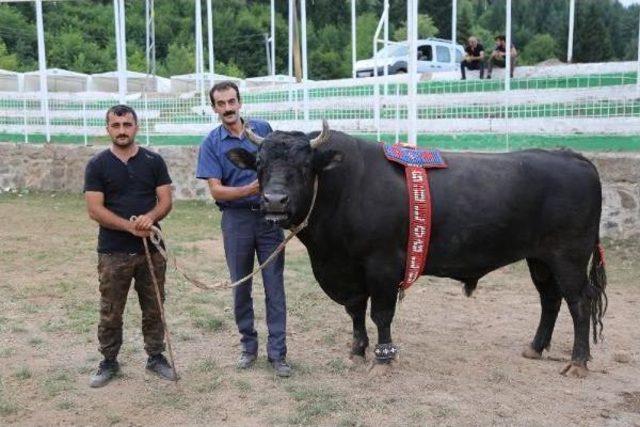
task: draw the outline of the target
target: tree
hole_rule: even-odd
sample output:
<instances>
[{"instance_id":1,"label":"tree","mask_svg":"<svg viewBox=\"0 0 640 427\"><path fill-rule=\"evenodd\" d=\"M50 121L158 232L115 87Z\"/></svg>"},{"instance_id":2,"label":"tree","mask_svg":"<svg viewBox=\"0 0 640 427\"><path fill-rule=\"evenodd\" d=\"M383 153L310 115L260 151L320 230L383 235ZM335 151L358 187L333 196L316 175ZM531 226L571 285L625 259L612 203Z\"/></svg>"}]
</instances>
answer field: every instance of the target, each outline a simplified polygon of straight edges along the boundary
<instances>
[{"instance_id":1,"label":"tree","mask_svg":"<svg viewBox=\"0 0 640 427\"><path fill-rule=\"evenodd\" d=\"M461 7L458 13L457 30L457 34L456 41L461 44L465 45L467 41L470 36L474 35L471 30L473 25L472 16L472 7L471 3L467 2L462 2Z\"/></svg>"},{"instance_id":2,"label":"tree","mask_svg":"<svg viewBox=\"0 0 640 427\"><path fill-rule=\"evenodd\" d=\"M167 76L194 73L195 71L195 54L193 46L185 46L173 43L169 45L166 58L161 65L159 74Z\"/></svg>"},{"instance_id":3,"label":"tree","mask_svg":"<svg viewBox=\"0 0 640 427\"><path fill-rule=\"evenodd\" d=\"M234 77L242 78L246 77L244 73L240 67L233 62L227 63L229 64L216 61L215 64L215 73L229 76Z\"/></svg>"},{"instance_id":4,"label":"tree","mask_svg":"<svg viewBox=\"0 0 640 427\"><path fill-rule=\"evenodd\" d=\"M432 18L428 15L422 14L418 14L418 38L424 38L433 37L439 34L439 30L435 25ZM407 40L407 32L406 23L405 23L393 32L393 36L394 40L399 41Z\"/></svg>"},{"instance_id":5,"label":"tree","mask_svg":"<svg viewBox=\"0 0 640 427\"><path fill-rule=\"evenodd\" d=\"M11 70L17 70L18 66L18 59L16 54L8 54L6 46L4 42L0 37L0 69Z\"/></svg>"},{"instance_id":6,"label":"tree","mask_svg":"<svg viewBox=\"0 0 640 427\"><path fill-rule=\"evenodd\" d=\"M595 62L606 61L612 58L613 54L611 39L603 18L601 5L598 0L590 0L580 3L581 7L576 20L576 30L574 48L574 60L577 62Z\"/></svg>"},{"instance_id":7,"label":"tree","mask_svg":"<svg viewBox=\"0 0 640 427\"><path fill-rule=\"evenodd\" d=\"M521 62L525 65L530 64L535 64L550 58L554 58L557 48L557 43L551 35L547 34L538 34L531 39L531 40L522 50L520 57Z\"/></svg>"}]
</instances>

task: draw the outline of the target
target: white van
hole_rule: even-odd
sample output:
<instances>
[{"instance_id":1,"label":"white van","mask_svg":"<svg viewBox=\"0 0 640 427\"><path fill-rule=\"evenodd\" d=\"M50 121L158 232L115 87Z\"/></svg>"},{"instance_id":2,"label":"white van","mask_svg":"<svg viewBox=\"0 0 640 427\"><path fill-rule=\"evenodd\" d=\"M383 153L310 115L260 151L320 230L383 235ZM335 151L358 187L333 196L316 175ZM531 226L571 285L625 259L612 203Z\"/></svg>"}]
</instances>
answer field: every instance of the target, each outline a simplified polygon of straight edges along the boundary
<instances>
[{"instance_id":1,"label":"white van","mask_svg":"<svg viewBox=\"0 0 640 427\"><path fill-rule=\"evenodd\" d=\"M452 44L450 40L435 38L427 38L429 39L418 40L418 46L417 50L418 60L417 64L418 73L449 71L459 70L461 62L464 56L464 50L461 44ZM406 73L408 69L408 45L406 41L403 42L389 42L389 45L377 52L375 58L357 61L356 64L356 77L370 77L374 75L374 65L377 61L378 73L379 76L384 75L384 67L388 67L388 74L393 74Z\"/></svg>"}]
</instances>

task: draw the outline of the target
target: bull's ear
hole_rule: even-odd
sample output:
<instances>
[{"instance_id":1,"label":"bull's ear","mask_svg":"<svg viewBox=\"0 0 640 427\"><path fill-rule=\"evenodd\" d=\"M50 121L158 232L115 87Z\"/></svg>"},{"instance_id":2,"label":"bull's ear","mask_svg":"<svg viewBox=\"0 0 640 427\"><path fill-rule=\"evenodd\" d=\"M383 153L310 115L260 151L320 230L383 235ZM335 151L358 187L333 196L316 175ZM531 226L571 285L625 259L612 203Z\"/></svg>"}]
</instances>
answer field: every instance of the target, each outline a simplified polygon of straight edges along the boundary
<instances>
[{"instance_id":1,"label":"bull's ear","mask_svg":"<svg viewBox=\"0 0 640 427\"><path fill-rule=\"evenodd\" d=\"M242 169L249 169L256 170L256 155L242 148L235 148L230 150L226 154L226 156L233 164Z\"/></svg>"},{"instance_id":2,"label":"bull's ear","mask_svg":"<svg viewBox=\"0 0 640 427\"><path fill-rule=\"evenodd\" d=\"M329 170L334 168L338 166L342 161L344 156L341 152L333 150L322 151L322 152L315 150L313 156L313 167L316 172L323 170Z\"/></svg>"}]
</instances>

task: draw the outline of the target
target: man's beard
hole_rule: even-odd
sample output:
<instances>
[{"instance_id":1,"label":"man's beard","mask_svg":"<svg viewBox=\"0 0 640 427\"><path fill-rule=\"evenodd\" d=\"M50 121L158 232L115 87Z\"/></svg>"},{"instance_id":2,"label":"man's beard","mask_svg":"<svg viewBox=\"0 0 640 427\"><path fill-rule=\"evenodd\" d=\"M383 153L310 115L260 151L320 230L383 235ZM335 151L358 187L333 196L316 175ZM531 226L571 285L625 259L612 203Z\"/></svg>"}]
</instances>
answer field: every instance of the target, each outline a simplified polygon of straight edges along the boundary
<instances>
[{"instance_id":1,"label":"man's beard","mask_svg":"<svg viewBox=\"0 0 640 427\"><path fill-rule=\"evenodd\" d=\"M134 141L133 138L125 137L126 139L119 140L120 136L117 137L112 139L113 144L121 148L126 148L132 145Z\"/></svg>"}]
</instances>

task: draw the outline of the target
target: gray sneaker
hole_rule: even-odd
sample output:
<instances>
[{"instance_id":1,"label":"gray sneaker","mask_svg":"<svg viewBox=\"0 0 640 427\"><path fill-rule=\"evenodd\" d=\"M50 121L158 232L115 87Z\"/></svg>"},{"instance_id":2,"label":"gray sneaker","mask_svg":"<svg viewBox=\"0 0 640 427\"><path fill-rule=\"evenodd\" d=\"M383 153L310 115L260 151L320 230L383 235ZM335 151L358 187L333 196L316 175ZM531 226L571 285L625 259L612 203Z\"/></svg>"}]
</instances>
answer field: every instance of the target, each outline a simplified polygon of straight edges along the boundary
<instances>
[{"instance_id":1,"label":"gray sneaker","mask_svg":"<svg viewBox=\"0 0 640 427\"><path fill-rule=\"evenodd\" d=\"M98 388L106 385L109 381L115 377L119 370L119 365L117 361L113 360L106 360L106 359L100 362L97 372L91 376L90 381L90 387L94 388Z\"/></svg>"},{"instance_id":2,"label":"gray sneaker","mask_svg":"<svg viewBox=\"0 0 640 427\"><path fill-rule=\"evenodd\" d=\"M292 369L290 365L286 362L286 359L282 359L274 361L271 361L272 366L275 371L276 375L279 377L290 377L292 374Z\"/></svg>"},{"instance_id":3,"label":"gray sneaker","mask_svg":"<svg viewBox=\"0 0 640 427\"><path fill-rule=\"evenodd\" d=\"M173 369L163 354L157 354L148 358L146 365L146 369L151 372L159 376L160 378L176 382L177 378Z\"/></svg>"},{"instance_id":4,"label":"gray sneaker","mask_svg":"<svg viewBox=\"0 0 640 427\"><path fill-rule=\"evenodd\" d=\"M257 355L253 353L245 352L243 351L240 356L236 364L236 368L239 369L247 369L253 366L254 365L257 358Z\"/></svg>"}]
</instances>

